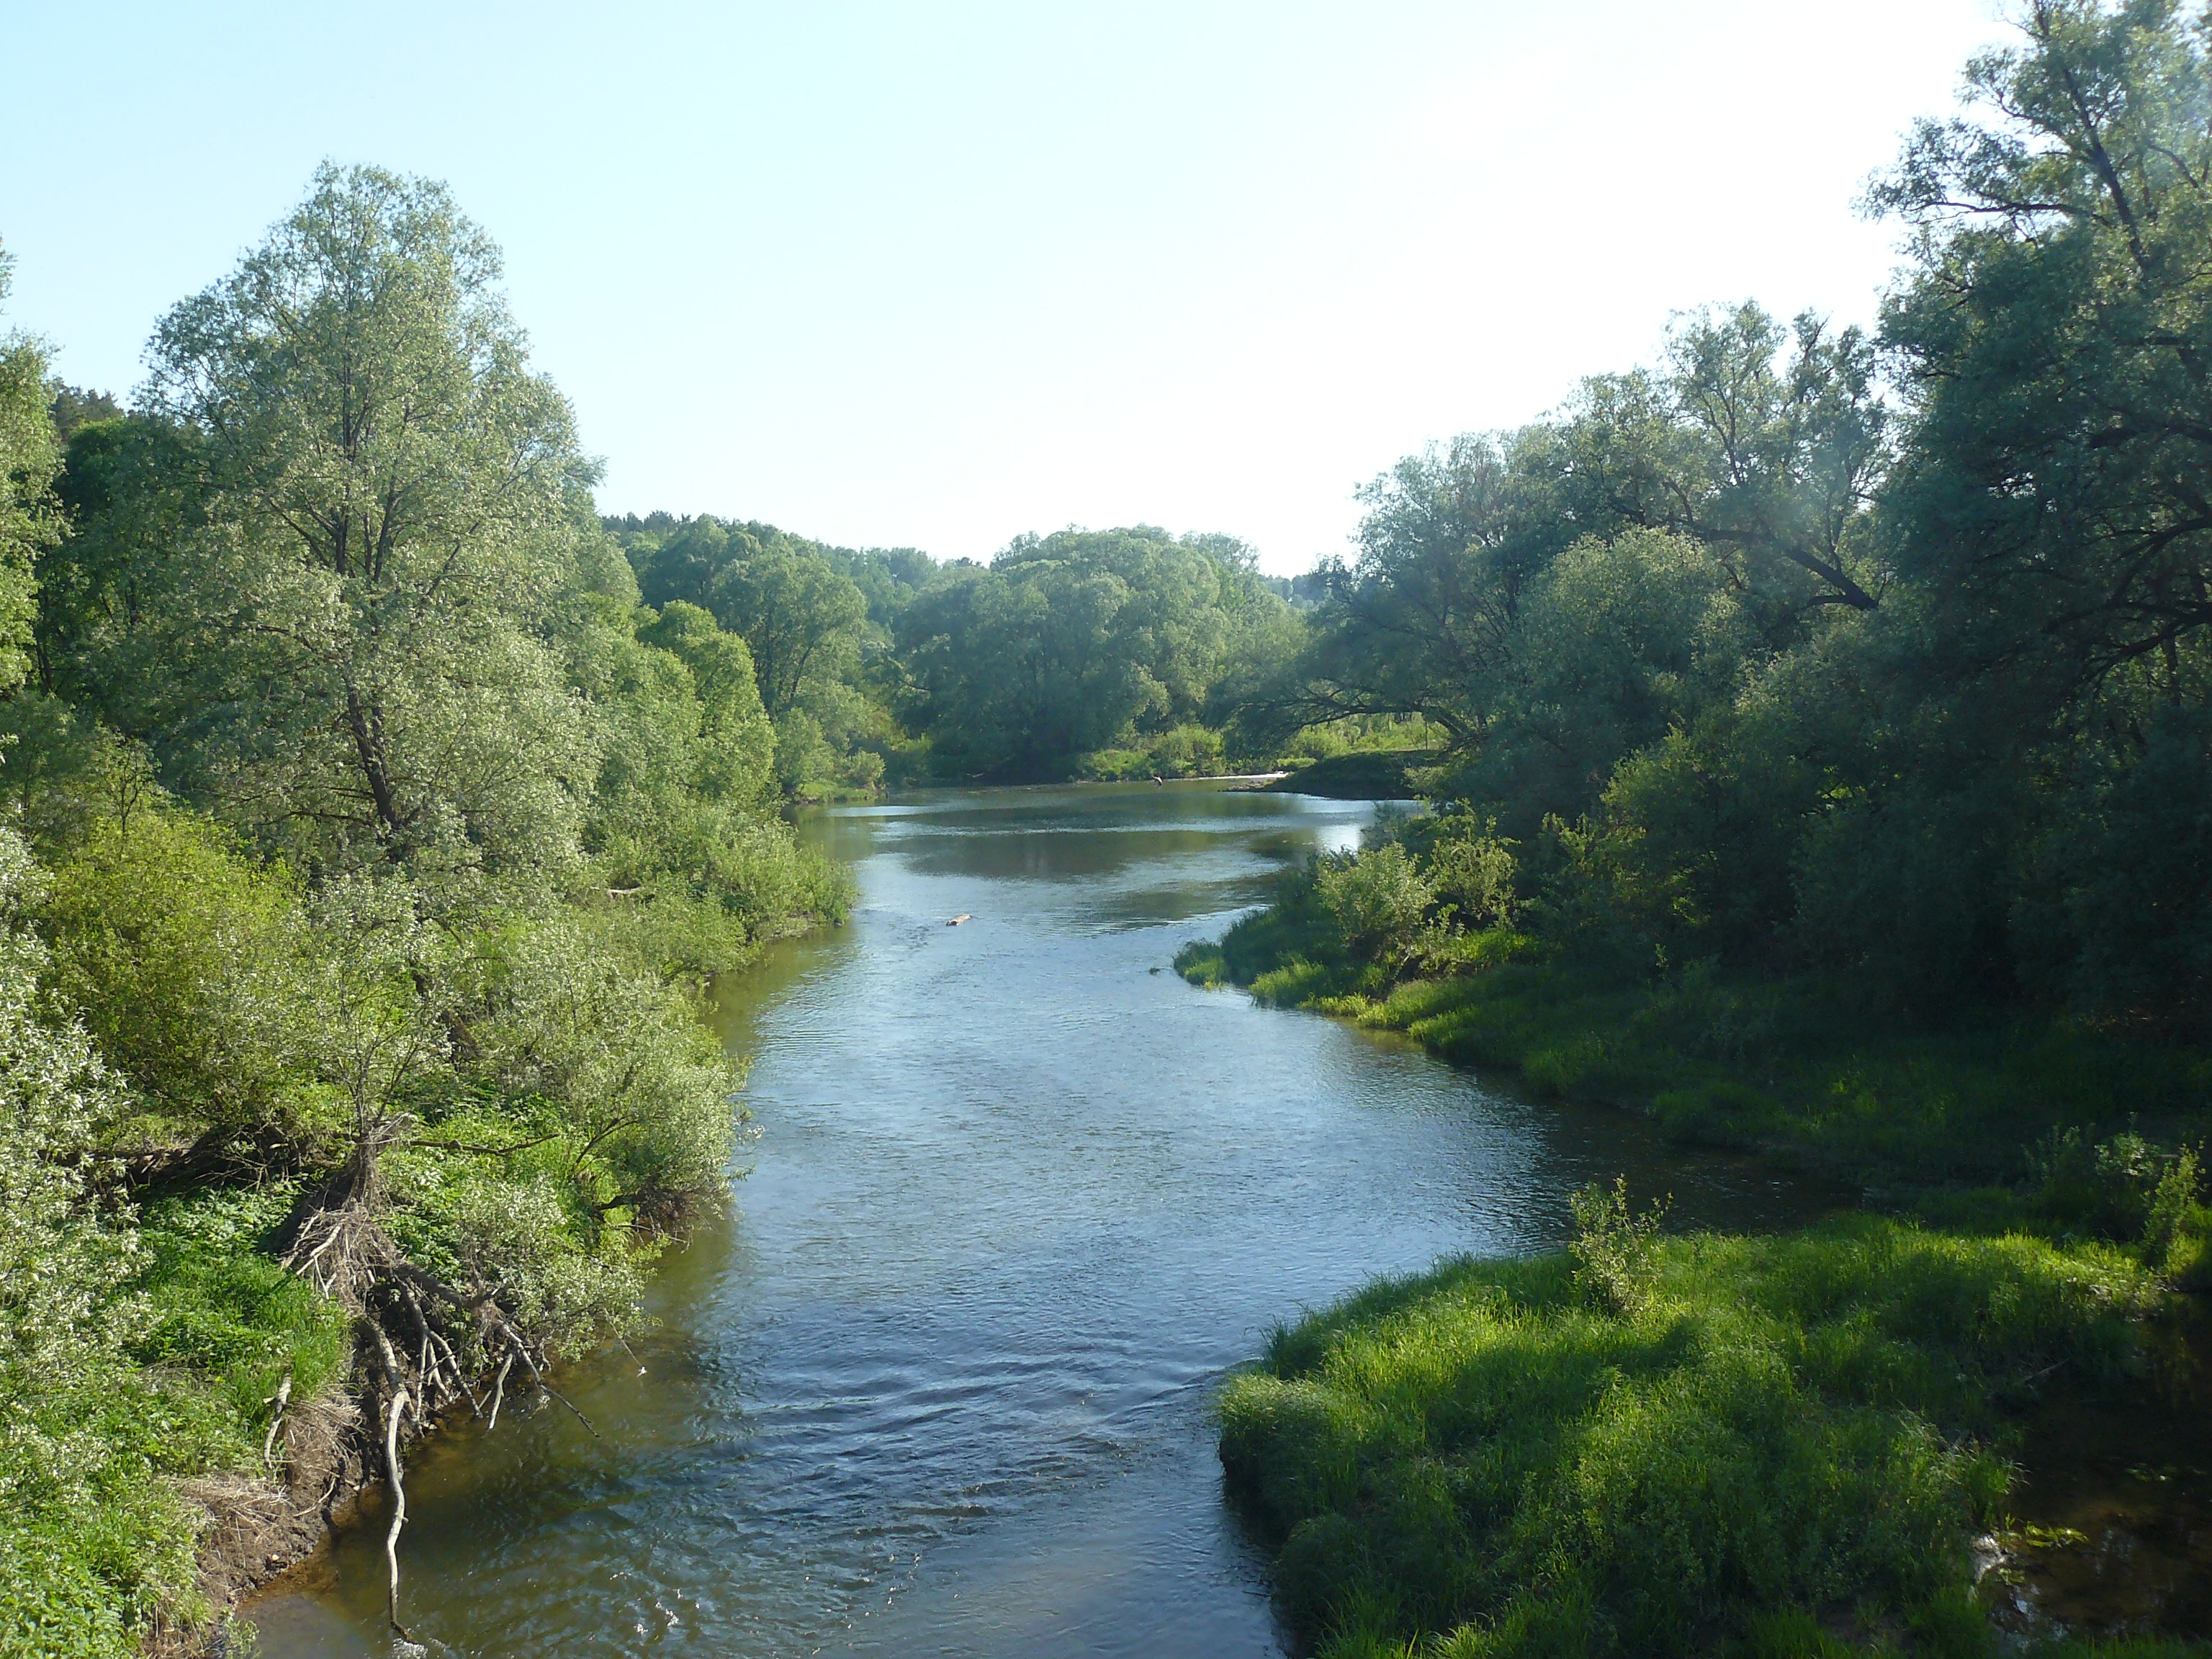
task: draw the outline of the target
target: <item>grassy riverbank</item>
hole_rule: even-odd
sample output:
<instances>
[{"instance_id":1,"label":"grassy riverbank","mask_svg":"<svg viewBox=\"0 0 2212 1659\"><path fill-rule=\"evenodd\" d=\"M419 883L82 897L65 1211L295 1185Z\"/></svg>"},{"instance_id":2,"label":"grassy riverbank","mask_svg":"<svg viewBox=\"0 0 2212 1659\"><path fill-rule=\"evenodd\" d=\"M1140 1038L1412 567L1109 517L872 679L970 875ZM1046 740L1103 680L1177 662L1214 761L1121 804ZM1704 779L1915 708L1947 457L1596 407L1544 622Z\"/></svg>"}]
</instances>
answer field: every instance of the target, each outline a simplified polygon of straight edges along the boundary
<instances>
[{"instance_id":1,"label":"grassy riverbank","mask_svg":"<svg viewBox=\"0 0 2212 1659\"><path fill-rule=\"evenodd\" d=\"M1372 963L1345 959L1301 894L1240 923L1219 944L1187 947L1176 966L1193 983L1243 985L1265 1003L1322 1012L1409 1036L1446 1060L1517 1071L1543 1091L1650 1113L1686 1142L1756 1147L1806 1167L1881 1189L1978 1184L1983 1201L2002 1209L2035 1142L2071 1131L2090 1146L2131 1130L2160 1147L2196 1142L2212 1125L2212 1060L2193 1050L2144 1044L2075 1023L2021 1014L1923 1029L1857 1007L1841 988L1809 979L1725 981L1701 970L1633 981L1557 962L1530 937L1499 929L1455 940L1450 975L1392 981Z\"/></svg>"},{"instance_id":2,"label":"grassy riverbank","mask_svg":"<svg viewBox=\"0 0 2212 1659\"><path fill-rule=\"evenodd\" d=\"M2136 1324L2157 1305L2157 1286L2124 1252L2019 1237L1966 1237L1862 1216L1784 1238L1642 1238L1615 1218L1586 1231L1577 1253L1516 1262L1449 1264L1420 1278L1377 1286L1276 1335L1262 1364L1232 1382L1223 1399L1222 1460L1275 1553L1276 1582L1295 1624L1334 1659L1419 1651L1441 1655L1980 1653L1993 1647L1970 1594L1975 1539L2003 1528L2011 1417L2060 1368L2094 1383L2124 1383L2139 1368Z\"/></svg>"},{"instance_id":3,"label":"grassy riverbank","mask_svg":"<svg viewBox=\"0 0 2212 1659\"><path fill-rule=\"evenodd\" d=\"M2019 1558L2039 1540L2008 1524L2008 1458L2039 1407L2073 1391L2126 1396L2162 1387L2154 1359L2178 1297L2206 1283L2212 1215L2197 1200L2209 1067L2203 1055L2025 1015L1927 1029L1870 1011L1832 982L1600 971L1508 927L1443 934L1395 953L1363 947L1324 866L1286 877L1278 903L1177 959L1187 979L1406 1033L1448 1060L1516 1070L1545 1092L1652 1113L1683 1140L1751 1146L1868 1186L1879 1211L1781 1238L1664 1237L1622 1197L1584 1203L1575 1250L1529 1262L1448 1264L1421 1278L1376 1286L1277 1334L1264 1360L1224 1395L1223 1461L1275 1557L1276 1585L1297 1630L1330 1659L1390 1654L1994 1652L1984 1607L2008 1568L1975 1585L1978 1539Z\"/></svg>"}]
</instances>

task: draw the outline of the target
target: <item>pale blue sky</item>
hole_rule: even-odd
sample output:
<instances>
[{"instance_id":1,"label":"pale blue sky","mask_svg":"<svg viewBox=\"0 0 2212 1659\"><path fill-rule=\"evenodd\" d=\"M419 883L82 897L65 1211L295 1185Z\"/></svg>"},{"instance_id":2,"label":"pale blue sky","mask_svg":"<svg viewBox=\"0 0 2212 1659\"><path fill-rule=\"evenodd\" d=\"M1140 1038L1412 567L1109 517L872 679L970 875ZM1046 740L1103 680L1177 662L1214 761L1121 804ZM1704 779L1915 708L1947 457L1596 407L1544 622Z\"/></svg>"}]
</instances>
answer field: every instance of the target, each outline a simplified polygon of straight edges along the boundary
<instances>
[{"instance_id":1,"label":"pale blue sky","mask_svg":"<svg viewBox=\"0 0 2212 1659\"><path fill-rule=\"evenodd\" d=\"M1991 0L1589 0L1589 3L1130 3L1066 5L75 4L1 0L9 106L0 116L0 237L19 258L10 321L48 337L68 379L125 390L158 313L220 274L297 199L324 156L440 176L505 248L512 304L607 465L601 506L757 516L823 539L985 556L1020 531L1139 521L1242 534L1286 573L1346 546L1358 484L1429 439L1534 417L1583 375L1650 357L1673 310L1741 296L1863 320L1893 262L1892 229L1857 220L1851 199L1916 113L1948 112L1967 52L2004 33Z\"/></svg>"}]
</instances>

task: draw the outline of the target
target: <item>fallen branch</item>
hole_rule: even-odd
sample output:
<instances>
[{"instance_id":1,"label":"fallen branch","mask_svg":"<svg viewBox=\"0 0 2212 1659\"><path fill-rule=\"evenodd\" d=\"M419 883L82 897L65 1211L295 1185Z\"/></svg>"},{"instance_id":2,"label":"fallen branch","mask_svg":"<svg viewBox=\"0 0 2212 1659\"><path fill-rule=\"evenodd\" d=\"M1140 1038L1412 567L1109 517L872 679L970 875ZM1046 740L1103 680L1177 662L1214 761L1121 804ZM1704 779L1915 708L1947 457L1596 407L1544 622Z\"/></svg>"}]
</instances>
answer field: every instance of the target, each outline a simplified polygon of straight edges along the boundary
<instances>
[{"instance_id":1,"label":"fallen branch","mask_svg":"<svg viewBox=\"0 0 2212 1659\"><path fill-rule=\"evenodd\" d=\"M291 1376L288 1372L281 1381L276 1393L266 1403L273 1403L275 1408L265 1436L262 1456L264 1466L269 1463L283 1414L290 1397L293 1383Z\"/></svg>"},{"instance_id":2,"label":"fallen branch","mask_svg":"<svg viewBox=\"0 0 2212 1659\"><path fill-rule=\"evenodd\" d=\"M485 1432L488 1434L495 1429L503 1395L505 1381L508 1371L513 1364L514 1356L510 1352L501 1362L496 1376L492 1404Z\"/></svg>"},{"instance_id":3,"label":"fallen branch","mask_svg":"<svg viewBox=\"0 0 2212 1659\"><path fill-rule=\"evenodd\" d=\"M386 1543L388 1570L388 1621L392 1630L404 1638L407 1635L398 1617L399 1576L396 1546L405 1521L405 1497L397 1440L402 1419L411 1403L409 1393L403 1389L396 1394L387 1408L386 1445L388 1484L393 1498L393 1511Z\"/></svg>"}]
</instances>

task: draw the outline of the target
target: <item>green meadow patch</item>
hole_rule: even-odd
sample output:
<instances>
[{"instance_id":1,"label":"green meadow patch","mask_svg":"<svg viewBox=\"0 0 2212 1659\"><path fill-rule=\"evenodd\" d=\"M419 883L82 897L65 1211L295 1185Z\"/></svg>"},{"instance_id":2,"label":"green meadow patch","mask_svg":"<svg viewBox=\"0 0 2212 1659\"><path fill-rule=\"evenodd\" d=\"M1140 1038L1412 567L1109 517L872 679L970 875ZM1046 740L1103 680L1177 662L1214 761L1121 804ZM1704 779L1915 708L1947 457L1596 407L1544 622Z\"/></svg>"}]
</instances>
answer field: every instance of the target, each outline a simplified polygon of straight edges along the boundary
<instances>
[{"instance_id":1,"label":"green meadow patch","mask_svg":"<svg viewBox=\"0 0 2212 1659\"><path fill-rule=\"evenodd\" d=\"M1220 1401L1223 1463L1256 1532L1273 1552L1275 1583L1296 1629L1326 1659L1381 1656L1990 1654L1993 1641L1971 1595L1972 1540L2005 1527L2013 1413L2055 1378L2113 1382L2138 1367L2137 1328L2160 1296L2152 1275L2116 1248L2018 1236L1972 1238L1863 1215L1785 1237L1654 1237L1616 1203L1586 1204L1576 1249L1532 1261L1449 1263L1417 1278L1381 1283L1275 1334L1262 1361L1230 1383Z\"/></svg>"}]
</instances>

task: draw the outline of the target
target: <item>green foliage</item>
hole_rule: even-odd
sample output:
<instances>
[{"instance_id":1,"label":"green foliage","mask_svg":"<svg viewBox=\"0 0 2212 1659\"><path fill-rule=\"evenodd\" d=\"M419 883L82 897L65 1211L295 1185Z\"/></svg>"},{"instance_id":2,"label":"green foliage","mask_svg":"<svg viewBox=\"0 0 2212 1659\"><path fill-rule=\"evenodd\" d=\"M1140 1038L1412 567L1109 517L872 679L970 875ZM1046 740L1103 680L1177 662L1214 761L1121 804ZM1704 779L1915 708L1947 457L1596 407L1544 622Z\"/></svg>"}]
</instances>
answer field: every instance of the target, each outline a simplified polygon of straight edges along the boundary
<instances>
[{"instance_id":1,"label":"green foliage","mask_svg":"<svg viewBox=\"0 0 2212 1659\"><path fill-rule=\"evenodd\" d=\"M148 1134L301 1133L296 1090L307 1036L320 1018L303 954L300 893L287 868L255 863L219 828L191 816L148 808L101 825L52 874L40 919L55 951L49 981L78 1010L106 1056L158 1120L145 1126Z\"/></svg>"},{"instance_id":2,"label":"green foliage","mask_svg":"<svg viewBox=\"0 0 2212 1659\"><path fill-rule=\"evenodd\" d=\"M1314 877L1316 900L1334 925L1344 949L1353 955L1389 961L1407 949L1437 896L1432 887L1423 878L1413 857L1393 841L1360 855L1323 859Z\"/></svg>"},{"instance_id":3,"label":"green foliage","mask_svg":"<svg viewBox=\"0 0 2212 1659\"><path fill-rule=\"evenodd\" d=\"M193 1532L190 1513L160 1476L193 1473L211 1460L224 1435L221 1403L212 1396L142 1372L128 1348L147 1328L150 1304L137 1279L157 1266L127 1211L105 1212L90 1202L104 1131L123 1109L123 1093L82 1028L41 990L47 955L24 914L38 878L20 838L0 829L0 1653L128 1656L157 1608L192 1609Z\"/></svg>"},{"instance_id":4,"label":"green foliage","mask_svg":"<svg viewBox=\"0 0 2212 1659\"><path fill-rule=\"evenodd\" d=\"M884 754L896 732L891 708L899 690L896 672L886 674L890 623L936 566L911 550L864 554L819 545L762 523L726 524L706 515L679 521L658 514L624 534L645 599L654 605L702 611L747 646L763 705L774 726L776 778L787 797L807 799L872 793L884 775Z\"/></svg>"},{"instance_id":5,"label":"green foliage","mask_svg":"<svg viewBox=\"0 0 2212 1659\"><path fill-rule=\"evenodd\" d=\"M1915 432L1893 497L1904 570L1927 586L1958 651L1971 669L2002 659L2030 715L2098 688L2120 701L2203 698L2198 589L2212 544L2185 477L2203 458L2202 350L2212 319L2203 269L2212 228L2206 21L2167 0L2063 0L2026 13L2019 45L1977 58L1966 77L1984 121L1924 122L1873 198L1917 233L1916 270L1889 301L1884 331L1910 380Z\"/></svg>"},{"instance_id":6,"label":"green foliage","mask_svg":"<svg viewBox=\"0 0 2212 1659\"><path fill-rule=\"evenodd\" d=\"M775 736L775 771L783 795L797 802L866 798L890 782L1066 776L1103 780L1201 776L1267 763L1296 723L1282 724L1283 674L1304 640L1304 623L1255 568L1251 550L1225 536L1172 537L1149 526L1017 538L992 564L939 563L913 549L856 550L817 544L765 524L660 514L605 521L632 561L648 605L702 607L749 644Z\"/></svg>"},{"instance_id":7,"label":"green foliage","mask_svg":"<svg viewBox=\"0 0 2212 1659\"><path fill-rule=\"evenodd\" d=\"M227 277L162 319L138 409L47 386L33 343L0 339L0 1653L124 1655L198 1619L191 1475L258 1480L275 1396L409 1389L424 1418L466 1397L470 1373L580 1354L634 1322L644 1263L726 1188L739 1127L738 1073L700 1023L690 986L850 901L850 882L781 821L776 733L749 639L680 599L647 610L622 550L592 518L568 404L531 366L498 292L498 253L434 183L325 166L306 201ZM416 1339L438 1324L443 1365Z\"/></svg>"},{"instance_id":8,"label":"green foliage","mask_svg":"<svg viewBox=\"0 0 2212 1659\"><path fill-rule=\"evenodd\" d=\"M722 627L746 640L757 669L762 701L771 717L781 717L798 705L811 680L834 678L851 665L867 615L866 596L812 545L763 524L726 526L703 515L685 524L639 561L640 594L652 605L683 601L709 611Z\"/></svg>"},{"instance_id":9,"label":"green foliage","mask_svg":"<svg viewBox=\"0 0 2212 1659\"><path fill-rule=\"evenodd\" d=\"M1594 1199L1574 1258L1446 1266L1419 1279L1380 1284L1276 1335L1261 1365L1231 1382L1220 1402L1224 1466L1276 1553L1275 1575L1295 1620L1331 1656L1400 1650L1390 1644L1438 1639L1423 1652L1501 1654L1704 1653L1771 1638L1786 1611L1851 1633L1835 1651L1869 1651L1883 1624L1950 1616L1972 1632L1979 1617L1959 1601L1969 1577L1966 1541L2000 1516L2008 1480L1996 1405L2061 1356L2095 1375L2124 1370L2154 1291L2137 1268L2094 1247L1950 1236L1863 1218L1778 1239L1655 1237L1614 1194ZM1589 1295L1592 1261L1633 1293Z\"/></svg>"},{"instance_id":10,"label":"green foliage","mask_svg":"<svg viewBox=\"0 0 2212 1659\"><path fill-rule=\"evenodd\" d=\"M1082 767L1089 756L1096 775L1129 775L1126 755L1148 755L1162 774L1197 765L1200 717L1233 718L1232 702L1265 678L1256 662L1279 638L1285 606L1253 573L1249 552L1222 538L1174 538L1150 526L1018 538L988 567L952 565L915 597L894 623L895 640L918 695L915 712L942 766L968 776L1039 776Z\"/></svg>"},{"instance_id":11,"label":"green foliage","mask_svg":"<svg viewBox=\"0 0 2212 1659\"><path fill-rule=\"evenodd\" d=\"M698 980L749 961L763 940L789 930L794 918L844 914L850 884L767 811L779 796L778 737L762 706L745 640L723 629L702 609L673 600L657 616L599 598L586 605L569 631L570 672L599 729L601 762L582 836L596 908L612 905L608 932L668 975Z\"/></svg>"},{"instance_id":12,"label":"green foliage","mask_svg":"<svg viewBox=\"0 0 2212 1659\"><path fill-rule=\"evenodd\" d=\"M35 587L32 568L34 556L53 539L57 526L49 489L59 466L59 447L46 406L46 354L40 342L13 330L0 336L0 695L19 684L27 671ZM0 246L0 302L5 302L12 281L13 258Z\"/></svg>"},{"instance_id":13,"label":"green foliage","mask_svg":"<svg viewBox=\"0 0 2212 1659\"><path fill-rule=\"evenodd\" d=\"M1850 979L1856 996L1932 1021L1980 1018L2021 1001L2191 1040L2212 1021L2206 940L2212 612L2203 602L2212 536L2191 485L2205 447L2212 178L2211 25L2166 0L2069 0L2023 11L2018 43L1971 64L1961 117L1923 124L1871 199L1915 236L1877 342L1806 317L1786 327L1749 304L1683 317L1656 367L1589 379L1555 416L1512 433L1465 436L1406 460L1368 488L1357 564L1322 570L1309 644L1277 675L1273 701L1287 717L1418 718L1445 738L1428 791L1471 801L1518 845L1522 925L1616 975L1711 956L1737 971L1814 970ZM1873 373L1877 346L1889 354L1896 391L1886 398Z\"/></svg>"},{"instance_id":14,"label":"green foliage","mask_svg":"<svg viewBox=\"0 0 2212 1659\"><path fill-rule=\"evenodd\" d=\"M1309 870L1285 875L1273 905L1244 917L1218 942L1187 945L1176 966L1196 984L1248 986L1259 1000L1345 1014L1376 1028L1403 1031L1442 1058L1518 1071L1547 1092L1650 1111L1680 1140L1775 1148L1881 1185L2014 1182L2030 1143L2051 1130L2119 1137L2138 1116L2157 1141L2143 1185L2121 1218L2095 1222L2091 1232L2126 1244L2178 1278L2192 1278L2210 1215L2180 1188L2197 1170L2189 1146L2212 1127L2205 1101L2212 1068L2199 1051L2152 1047L2096 1028L2029 1018L1942 1030L1869 1006L1848 980L1730 976L1707 958L1656 978L1594 968L1540 938L1501 926L1421 940L1394 981L1382 961L1349 950ZM2056 1197L2008 1220L2065 1231L2067 1201ZM2152 1191L2172 1177L2156 1237L2148 1223ZM1414 843L1435 819L1423 817L1398 832Z\"/></svg>"},{"instance_id":15,"label":"green foliage","mask_svg":"<svg viewBox=\"0 0 2212 1659\"><path fill-rule=\"evenodd\" d=\"M1571 1199L1575 1233L1568 1251L1574 1262L1573 1284L1580 1295L1600 1311L1624 1316L1634 1315L1650 1298L1656 1272L1660 1229L1665 1218L1665 1204L1656 1204L1639 1214L1631 1206L1625 1177L1617 1177L1611 1190L1592 1183Z\"/></svg>"},{"instance_id":16,"label":"green foliage","mask_svg":"<svg viewBox=\"0 0 2212 1659\"><path fill-rule=\"evenodd\" d=\"M1127 781L1154 777L1188 778L1221 775L1227 765L1225 741L1220 733L1196 723L1186 723L1160 734L1143 748L1101 750L1079 758L1078 771L1085 778L1103 781Z\"/></svg>"},{"instance_id":17,"label":"green foliage","mask_svg":"<svg viewBox=\"0 0 2212 1659\"><path fill-rule=\"evenodd\" d=\"M149 1204L139 1220L147 1264L137 1283L148 1314L147 1324L130 1336L127 1352L141 1365L192 1372L207 1380L225 1411L229 1444L221 1449L223 1461L237 1463L261 1451L257 1430L265 1426L278 1383L289 1376L295 1398L310 1401L340 1379L350 1355L352 1332L342 1309L258 1251L299 1195L295 1186L282 1183L255 1188L207 1188Z\"/></svg>"},{"instance_id":18,"label":"green foliage","mask_svg":"<svg viewBox=\"0 0 2212 1659\"><path fill-rule=\"evenodd\" d=\"M2027 972L2047 990L2100 1014L2116 1017L2146 1009L2190 1023L2187 1012L2212 1005L2212 722L2205 708L2168 707L2154 712L2139 755L2130 757L2106 752L2087 757L2047 838L2030 854L2037 886L2017 899L2013 924L2029 951Z\"/></svg>"},{"instance_id":19,"label":"green foliage","mask_svg":"<svg viewBox=\"0 0 2212 1659\"><path fill-rule=\"evenodd\" d=\"M324 168L307 201L229 277L171 311L150 346L149 434L124 473L131 488L86 520L62 560L75 648L55 677L125 732L150 739L164 781L270 843L335 866L398 858L429 869L558 868L574 860L580 801L598 764L591 732L543 639L556 593L585 579L580 544L599 537L581 508L592 471L577 453L568 404L528 364L495 289L497 252L436 185L368 169Z\"/></svg>"}]
</instances>

